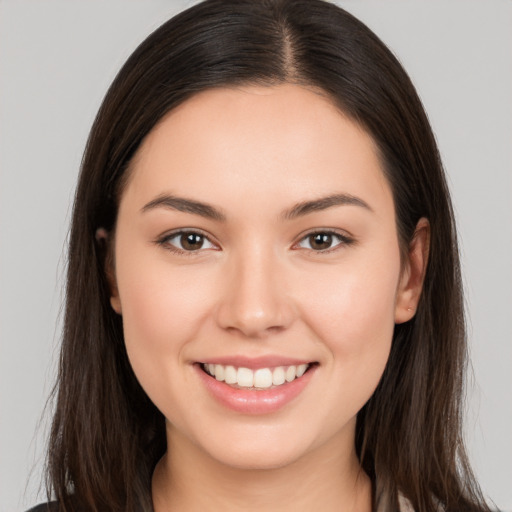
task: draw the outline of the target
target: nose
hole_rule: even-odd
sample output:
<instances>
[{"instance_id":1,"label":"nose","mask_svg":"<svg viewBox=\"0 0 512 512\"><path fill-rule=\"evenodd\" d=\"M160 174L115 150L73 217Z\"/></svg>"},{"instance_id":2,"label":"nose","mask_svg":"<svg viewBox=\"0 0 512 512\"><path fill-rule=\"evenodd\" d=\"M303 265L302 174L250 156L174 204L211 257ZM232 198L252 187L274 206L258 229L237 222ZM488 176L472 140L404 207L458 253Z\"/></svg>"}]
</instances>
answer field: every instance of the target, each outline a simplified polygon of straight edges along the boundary
<instances>
[{"instance_id":1,"label":"nose","mask_svg":"<svg viewBox=\"0 0 512 512\"><path fill-rule=\"evenodd\" d=\"M296 313L292 299L289 295L286 281L285 272L275 256L263 250L253 250L249 256L241 254L225 263L230 267L223 276L217 311L217 322L220 327L226 330L238 333L251 338L261 338L273 332L280 332L289 327L296 317Z\"/></svg>"}]
</instances>

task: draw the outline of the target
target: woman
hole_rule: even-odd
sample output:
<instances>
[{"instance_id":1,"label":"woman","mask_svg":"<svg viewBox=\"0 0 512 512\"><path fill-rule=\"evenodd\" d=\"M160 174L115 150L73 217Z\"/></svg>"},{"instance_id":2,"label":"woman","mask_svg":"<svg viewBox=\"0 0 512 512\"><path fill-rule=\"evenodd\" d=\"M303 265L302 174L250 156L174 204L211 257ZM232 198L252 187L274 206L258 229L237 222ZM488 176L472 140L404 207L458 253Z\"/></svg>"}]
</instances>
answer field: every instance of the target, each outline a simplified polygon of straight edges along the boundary
<instances>
[{"instance_id":1,"label":"woman","mask_svg":"<svg viewBox=\"0 0 512 512\"><path fill-rule=\"evenodd\" d=\"M212 1L197 5L164 24L134 52L110 88L91 131L76 196L70 242L66 312L56 409L49 451L49 485L56 499L55 510L311 510L314 506L324 510L488 510L471 475L460 433L460 401L466 352L456 237L448 192L433 135L415 90L400 65L373 33L343 10L321 1Z\"/></svg>"}]
</instances>

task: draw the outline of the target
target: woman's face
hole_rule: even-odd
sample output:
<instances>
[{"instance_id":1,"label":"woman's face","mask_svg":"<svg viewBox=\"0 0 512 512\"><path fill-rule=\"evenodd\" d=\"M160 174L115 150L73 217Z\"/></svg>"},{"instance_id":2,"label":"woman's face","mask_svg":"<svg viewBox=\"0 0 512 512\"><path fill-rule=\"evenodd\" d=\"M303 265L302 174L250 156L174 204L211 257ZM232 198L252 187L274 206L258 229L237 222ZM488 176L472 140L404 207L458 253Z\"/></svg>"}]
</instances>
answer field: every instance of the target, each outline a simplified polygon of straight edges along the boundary
<instances>
[{"instance_id":1,"label":"woman's face","mask_svg":"<svg viewBox=\"0 0 512 512\"><path fill-rule=\"evenodd\" d=\"M410 297L406 271L402 274L391 190L383 174L372 138L339 112L325 96L295 85L274 86L215 89L200 93L167 115L146 138L131 165L131 175L121 199L115 235L115 280L112 284L112 307L122 315L127 352L135 374L150 398L166 417L169 443L192 447L198 453L233 467L261 468L280 467L323 450L340 450L353 456L355 416L375 390L388 358L395 321L406 321Z\"/></svg>"}]
</instances>

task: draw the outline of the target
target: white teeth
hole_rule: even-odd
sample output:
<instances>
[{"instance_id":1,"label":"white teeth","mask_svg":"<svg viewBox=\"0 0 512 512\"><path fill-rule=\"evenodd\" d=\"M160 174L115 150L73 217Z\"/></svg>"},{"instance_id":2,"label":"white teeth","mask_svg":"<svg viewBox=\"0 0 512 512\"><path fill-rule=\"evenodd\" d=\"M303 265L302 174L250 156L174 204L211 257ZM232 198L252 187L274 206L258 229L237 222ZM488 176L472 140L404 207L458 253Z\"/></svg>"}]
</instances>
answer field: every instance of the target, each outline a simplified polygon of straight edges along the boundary
<instances>
[{"instance_id":1,"label":"white teeth","mask_svg":"<svg viewBox=\"0 0 512 512\"><path fill-rule=\"evenodd\" d=\"M301 377L305 372L307 368L308 365L306 364L302 364L297 367L297 373L296 371L297 377Z\"/></svg>"},{"instance_id":2,"label":"white teeth","mask_svg":"<svg viewBox=\"0 0 512 512\"><path fill-rule=\"evenodd\" d=\"M221 364L216 364L215 367L215 378L220 381L224 381L225 375L224 366L220 365Z\"/></svg>"},{"instance_id":3,"label":"white teeth","mask_svg":"<svg viewBox=\"0 0 512 512\"><path fill-rule=\"evenodd\" d=\"M268 367L263 369L259 369L254 372L254 387L261 388L268 388L272 386L272 372Z\"/></svg>"},{"instance_id":4,"label":"white teeth","mask_svg":"<svg viewBox=\"0 0 512 512\"><path fill-rule=\"evenodd\" d=\"M274 369L272 376L272 384L276 386L283 384L285 381L285 372L283 367L278 367Z\"/></svg>"},{"instance_id":5,"label":"white teeth","mask_svg":"<svg viewBox=\"0 0 512 512\"><path fill-rule=\"evenodd\" d=\"M296 366L291 366L289 367L288 367L285 374L285 378L287 382L290 382L294 380L296 376Z\"/></svg>"},{"instance_id":6,"label":"white teeth","mask_svg":"<svg viewBox=\"0 0 512 512\"><path fill-rule=\"evenodd\" d=\"M240 367L242 368L238 368L237 375L237 382L239 386L244 387L253 387L254 377L254 373L251 369Z\"/></svg>"},{"instance_id":7,"label":"white teeth","mask_svg":"<svg viewBox=\"0 0 512 512\"><path fill-rule=\"evenodd\" d=\"M228 384L236 384L237 382L237 369L232 366L226 366L225 369L225 375L224 373L225 378L225 382Z\"/></svg>"},{"instance_id":8,"label":"white teeth","mask_svg":"<svg viewBox=\"0 0 512 512\"><path fill-rule=\"evenodd\" d=\"M273 386L278 386L287 382L291 382L305 373L309 366L308 364L294 365L286 367L282 366L273 368L262 368L253 370L243 367L238 368L229 365L213 364L209 363L203 365L204 370L217 380L226 382L228 384L240 387L247 388L267 389Z\"/></svg>"}]
</instances>

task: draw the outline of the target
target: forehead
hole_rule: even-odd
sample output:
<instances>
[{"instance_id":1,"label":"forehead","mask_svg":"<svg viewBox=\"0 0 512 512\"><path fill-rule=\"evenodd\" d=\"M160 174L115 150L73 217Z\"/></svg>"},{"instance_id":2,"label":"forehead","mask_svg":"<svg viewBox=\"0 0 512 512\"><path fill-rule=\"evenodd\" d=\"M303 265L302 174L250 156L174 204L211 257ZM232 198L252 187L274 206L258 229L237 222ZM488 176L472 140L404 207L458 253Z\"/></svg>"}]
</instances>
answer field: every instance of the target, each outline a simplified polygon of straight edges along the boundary
<instances>
[{"instance_id":1,"label":"forehead","mask_svg":"<svg viewBox=\"0 0 512 512\"><path fill-rule=\"evenodd\" d=\"M290 197L290 201L303 199L303 195L316 196L332 193L334 189L356 195L389 195L389 187L382 171L377 149L371 137L357 124L344 115L325 94L296 85L286 84L272 87L256 86L212 89L197 94L166 115L147 136L131 163L131 175L124 195L135 193L148 200L156 194L166 192L192 194L198 199L208 201L232 200L235 193L247 200L265 199L269 202L276 198Z\"/></svg>"}]
</instances>

